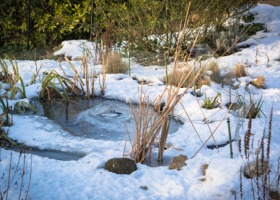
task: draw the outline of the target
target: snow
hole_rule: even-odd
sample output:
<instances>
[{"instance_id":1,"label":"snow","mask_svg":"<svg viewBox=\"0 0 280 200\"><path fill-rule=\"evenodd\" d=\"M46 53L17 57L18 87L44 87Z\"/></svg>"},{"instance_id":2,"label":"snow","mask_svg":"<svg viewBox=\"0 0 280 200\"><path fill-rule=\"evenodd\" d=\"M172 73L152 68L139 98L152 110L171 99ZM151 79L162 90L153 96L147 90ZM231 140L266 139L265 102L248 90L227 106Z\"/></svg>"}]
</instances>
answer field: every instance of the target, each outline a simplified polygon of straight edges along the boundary
<instances>
[{"instance_id":1,"label":"snow","mask_svg":"<svg viewBox=\"0 0 280 200\"><path fill-rule=\"evenodd\" d=\"M71 60L79 59L83 58L84 53L91 52L95 49L95 47L92 43L85 40L69 40L71 41L66 41L62 42L62 48L54 53L55 57L57 55L64 55L70 58L71 58Z\"/></svg>"},{"instance_id":2,"label":"snow","mask_svg":"<svg viewBox=\"0 0 280 200\"><path fill-rule=\"evenodd\" d=\"M10 151L1 148L0 173L7 172L11 161L12 167L12 174L16 175L9 192L9 199L17 199L19 194L20 184L13 184L20 179L21 170L25 169L23 196L28 187L29 176L31 172L31 180L28 199L38 199L42 200L57 199L78 199L170 199L174 200L179 199L203 200L212 199L234 199L234 192L239 199L240 166L245 166L239 151L237 141L233 141L233 159L231 159L229 145L213 150L204 147L200 150L202 143L207 145L222 144L228 141L228 128L227 121L228 117L231 123L233 139L237 140L244 137L247 127L248 120L241 118L226 109L225 105L229 100L228 87L223 88L218 84L214 83L210 86L203 86L201 90L208 97L213 97L221 92L221 107L211 110L201 109L200 105L206 96L199 97L198 100L189 92L185 94L181 101L175 109L175 118L182 120L184 123L178 131L168 136L168 142L177 147L166 149L163 156L172 157L182 154L188 155L187 165L179 171L169 170L167 166L153 167L142 164L137 164L138 170L129 175L119 175L106 171L103 167L108 159L119 157L129 153L130 146L124 141L108 141L77 137L69 134L53 121L44 116L20 115L13 115L14 125L7 129L10 137L25 144L43 149L52 149L67 152L81 153L87 155L76 161L63 161L32 155L32 171L31 167L31 154L26 154L25 164L22 156L17 172L15 167L18 161L19 153L13 152L10 160ZM254 146L257 147L265 128L268 129L268 120L272 105L273 109L272 135L270 159L271 167L271 177L275 176L279 155L280 136L278 132L280 127L280 32L280 8L261 4L248 12L257 13L255 21L265 23L268 32L261 31L246 41L239 44L252 44L249 48L228 56L218 58L217 61L224 71L228 71L238 63L245 63L248 67L249 77L238 79L241 83L240 88L232 93L232 100L237 101L235 97L237 92L242 95L246 93L246 83L255 78L262 75L266 77L266 89L257 89L250 85L249 89L256 99L263 97L264 101L262 110L265 115L253 120L252 131L254 135ZM152 83L141 87L149 96L151 102L159 96L165 88L163 81L165 70L163 66L155 66L145 67L133 62L132 65L131 76L124 74L106 74L106 82L105 97L126 102L138 102L139 84L132 77ZM69 77L74 75L67 62L58 63L52 60L40 60L38 61L17 61L22 78L26 84L27 101L38 96L41 89L41 80L44 72L55 70L62 75L64 70ZM65 54L73 59L82 57L85 43L89 47L94 46L84 40L63 41L63 46L55 55ZM250 180L243 179L244 196L252 200ZM42 68L35 84L29 84L35 71L36 66ZM1 180L0 188L1 192L7 187L8 177L6 173ZM95 94L100 95L99 81L95 81ZM71 61L78 70L82 67L81 61ZM205 177L202 172L202 167L205 163L209 165ZM16 101L9 101L9 105L14 105ZM2 84L1 95L6 86ZM147 186L148 190L142 190L142 186ZM236 127L240 128L235 136ZM97 65L96 70L100 69L101 65ZM171 63L169 69L173 68ZM210 123L206 125L205 120Z\"/></svg>"}]
</instances>

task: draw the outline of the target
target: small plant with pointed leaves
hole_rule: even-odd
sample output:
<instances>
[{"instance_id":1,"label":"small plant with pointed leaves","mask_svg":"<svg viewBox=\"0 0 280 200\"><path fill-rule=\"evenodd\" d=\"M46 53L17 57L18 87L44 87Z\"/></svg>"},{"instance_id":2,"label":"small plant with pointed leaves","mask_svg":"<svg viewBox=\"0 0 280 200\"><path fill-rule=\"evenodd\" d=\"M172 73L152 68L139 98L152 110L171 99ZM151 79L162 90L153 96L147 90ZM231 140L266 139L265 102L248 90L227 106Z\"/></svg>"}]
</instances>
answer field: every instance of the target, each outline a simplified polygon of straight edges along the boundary
<instances>
[{"instance_id":1,"label":"small plant with pointed leaves","mask_svg":"<svg viewBox=\"0 0 280 200\"><path fill-rule=\"evenodd\" d=\"M68 78L66 78L58 74L56 71L52 70L43 78L42 87L42 89L39 96L40 98L50 100L53 98L64 99L69 100L69 96L68 91L73 91L73 88L75 88L75 86L73 82Z\"/></svg>"},{"instance_id":2,"label":"small plant with pointed leaves","mask_svg":"<svg viewBox=\"0 0 280 200\"><path fill-rule=\"evenodd\" d=\"M216 96L211 98L212 97L206 97L206 95L205 93L205 97L203 102L202 107L206 109L213 109L218 107L220 103L219 104L219 100L221 97L221 93L217 93L217 95Z\"/></svg>"}]
</instances>

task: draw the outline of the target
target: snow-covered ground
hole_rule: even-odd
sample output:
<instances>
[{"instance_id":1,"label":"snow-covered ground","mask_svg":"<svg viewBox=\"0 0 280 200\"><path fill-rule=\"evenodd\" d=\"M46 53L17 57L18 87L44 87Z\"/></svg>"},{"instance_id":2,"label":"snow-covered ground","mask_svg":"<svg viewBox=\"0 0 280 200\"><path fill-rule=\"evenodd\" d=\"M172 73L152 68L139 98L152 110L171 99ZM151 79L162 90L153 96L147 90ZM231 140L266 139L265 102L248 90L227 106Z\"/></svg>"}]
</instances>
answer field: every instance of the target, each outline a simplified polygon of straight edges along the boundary
<instances>
[{"instance_id":1,"label":"snow-covered ground","mask_svg":"<svg viewBox=\"0 0 280 200\"><path fill-rule=\"evenodd\" d=\"M61 161L32 155L32 169L31 171L30 154L26 154L26 163L20 162L19 171L14 172L19 155L14 151L11 158L10 151L1 149L0 171L1 175L0 189L3 193L7 186L8 170L11 162L11 174L15 174L8 192L9 199L17 199L21 185L20 180L21 169L25 168L22 197L28 186L28 181L31 174L31 182L27 199L37 200L64 199L78 200L83 199L179 199L201 200L212 199L234 199L235 193L240 200L240 167L245 165L244 159L239 152L237 142L233 142L233 156L231 160L229 145L221 148L212 150L204 147L199 151L203 141L207 140L217 127L214 138L218 145L228 141L228 134L227 117L231 122L231 127L234 139L243 138L247 128L247 119L239 118L235 112L229 113L225 105L230 100L227 85L223 88L218 84L212 83L211 86L203 86L202 91L208 97L214 97L219 91L222 96L221 108L200 111L200 106L195 97L188 93L183 97L181 103L175 108L175 117L180 118L184 123L177 132L169 136L167 142L172 143L176 148L165 149L164 156L174 157L180 154L188 155L187 165L180 170L169 170L168 166L152 167L142 164L137 164L138 170L129 175L119 175L109 172L103 168L105 162L109 159L123 156L125 141L106 141L77 137L69 134L47 117L37 116L13 115L14 125L9 128L8 132L10 137L31 146L39 147L41 149L51 149L86 154L83 158L76 161ZM268 32L261 31L241 44L250 44L251 46L235 54L217 59L224 72L228 71L238 63L243 63L251 67L247 68L250 77L240 79L240 89L232 91L232 100L236 94L244 95L249 99L248 88L257 100L263 95L264 102L262 108L264 115L252 121L252 132L254 136L254 146L255 150L267 125L270 112L273 105L272 139L270 156L271 178L275 177L280 153L280 103L280 8L267 5L260 5L249 11L256 14L255 21L265 23ZM152 100L162 93L165 87L162 81L165 74L164 66L155 66L145 67L133 62L131 76L124 74L106 75L105 97L108 98L121 100L127 103L131 100L137 103L139 83L131 78L136 77L152 82L152 84L142 86ZM25 83L29 83L36 68L34 61L17 61L21 75ZM81 55L78 47L81 42L77 41L64 42L65 48L60 51L74 58ZM53 69L62 74L63 72L56 61L50 60L38 60L37 67L42 66L41 73ZM262 75L266 78L266 89L258 89L252 86L246 87L246 82ZM37 83L25 87L29 99L37 97L41 89L41 84ZM243 178L243 189L246 199L252 199L251 186L250 180ZM69 77L74 74L66 62L62 62L61 66ZM199 138L184 110L186 110L201 138ZM96 80L95 91L96 95L100 95L99 84ZM80 69L81 61L73 61L74 66ZM209 165L204 176L202 168L205 164ZM215 144L212 138L208 140L207 145ZM209 126L203 121L205 117L210 121ZM198 99L203 102L204 95ZM147 190L143 190L143 186L147 186ZM10 105L16 102L9 101ZM101 66L96 66L97 70Z\"/></svg>"}]
</instances>

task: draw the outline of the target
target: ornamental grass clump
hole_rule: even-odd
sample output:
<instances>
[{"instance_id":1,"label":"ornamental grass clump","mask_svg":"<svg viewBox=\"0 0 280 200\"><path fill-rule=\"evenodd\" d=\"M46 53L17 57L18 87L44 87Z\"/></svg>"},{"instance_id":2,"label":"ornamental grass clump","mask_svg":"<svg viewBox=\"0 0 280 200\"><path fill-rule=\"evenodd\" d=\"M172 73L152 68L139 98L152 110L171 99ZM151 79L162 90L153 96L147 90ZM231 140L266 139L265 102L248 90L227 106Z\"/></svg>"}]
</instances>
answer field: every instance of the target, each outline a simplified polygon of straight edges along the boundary
<instances>
[{"instance_id":1,"label":"ornamental grass clump","mask_svg":"<svg viewBox=\"0 0 280 200\"><path fill-rule=\"evenodd\" d=\"M244 65L239 63L240 64L235 65L235 68L234 66L233 71L236 76L236 77L241 78L239 77L244 77L248 76L246 71L245 70L245 66Z\"/></svg>"},{"instance_id":2,"label":"ornamental grass clump","mask_svg":"<svg viewBox=\"0 0 280 200\"><path fill-rule=\"evenodd\" d=\"M152 149L157 136L159 134L161 126L158 121L160 117L158 113L154 111L149 102L149 97L141 91L140 90L139 97L138 108L135 108L131 103L131 109L133 117L135 122L135 126L134 137L132 145L132 150L130 156L137 162L144 162L147 156L151 157Z\"/></svg>"},{"instance_id":3,"label":"ornamental grass clump","mask_svg":"<svg viewBox=\"0 0 280 200\"><path fill-rule=\"evenodd\" d=\"M265 89L265 77L264 76L260 76L256 78L251 81L250 84L256 87L257 88L261 89Z\"/></svg>"},{"instance_id":4,"label":"ornamental grass clump","mask_svg":"<svg viewBox=\"0 0 280 200\"><path fill-rule=\"evenodd\" d=\"M223 79L221 75L221 71L219 66L217 62L216 61L212 61L208 63L207 63L206 67L208 71L209 70L211 73L210 77L212 82L213 80L216 83L222 83Z\"/></svg>"},{"instance_id":5,"label":"ornamental grass clump","mask_svg":"<svg viewBox=\"0 0 280 200\"><path fill-rule=\"evenodd\" d=\"M21 100L20 100L16 102L14 106L14 110L18 113L23 113L27 110L32 110L34 114L35 113L37 112L37 109L32 105L25 101Z\"/></svg>"},{"instance_id":6,"label":"ornamental grass clump","mask_svg":"<svg viewBox=\"0 0 280 200\"><path fill-rule=\"evenodd\" d=\"M265 114L263 113L261 108L264 102L263 97L262 99L262 95L259 99L255 99L250 93L250 96L249 105L244 104L245 106L246 111L247 115L246 113L246 118L251 118L253 119L257 117L260 117L261 114Z\"/></svg>"},{"instance_id":7,"label":"ornamental grass clump","mask_svg":"<svg viewBox=\"0 0 280 200\"><path fill-rule=\"evenodd\" d=\"M126 73L128 69L128 66L124 61L123 62L120 54L115 52L113 52L107 56L106 69L106 73L110 74L125 73Z\"/></svg>"},{"instance_id":8,"label":"ornamental grass clump","mask_svg":"<svg viewBox=\"0 0 280 200\"><path fill-rule=\"evenodd\" d=\"M26 95L25 86L21 76L17 77L14 81L14 84L11 86L10 91L10 97L11 99L15 99L17 94L20 95L21 98L25 98L27 97Z\"/></svg>"},{"instance_id":9,"label":"ornamental grass clump","mask_svg":"<svg viewBox=\"0 0 280 200\"><path fill-rule=\"evenodd\" d=\"M189 66L184 67L186 68L178 68L174 70L170 73L168 75L169 78L165 77L165 82L171 78L169 77L173 77L171 83L174 86L182 85L182 87L184 87L188 85L192 82L194 73L193 71L194 71L193 67ZM181 83L181 80L185 78L183 77L187 77L183 83Z\"/></svg>"},{"instance_id":10,"label":"ornamental grass clump","mask_svg":"<svg viewBox=\"0 0 280 200\"><path fill-rule=\"evenodd\" d=\"M195 89L199 89L200 88L204 85L210 85L211 81L211 78L207 75L206 74L206 68L202 67L198 69L195 68L197 67L191 66L186 66L184 67L174 67L175 69L167 75L169 76L167 77L165 77L165 81L168 85L167 81L168 82L174 86L176 87L180 86L181 87L186 87L190 85L191 82L192 84L192 85ZM195 82L193 82L193 81L195 77ZM184 82L180 82L183 80L184 80Z\"/></svg>"}]
</instances>

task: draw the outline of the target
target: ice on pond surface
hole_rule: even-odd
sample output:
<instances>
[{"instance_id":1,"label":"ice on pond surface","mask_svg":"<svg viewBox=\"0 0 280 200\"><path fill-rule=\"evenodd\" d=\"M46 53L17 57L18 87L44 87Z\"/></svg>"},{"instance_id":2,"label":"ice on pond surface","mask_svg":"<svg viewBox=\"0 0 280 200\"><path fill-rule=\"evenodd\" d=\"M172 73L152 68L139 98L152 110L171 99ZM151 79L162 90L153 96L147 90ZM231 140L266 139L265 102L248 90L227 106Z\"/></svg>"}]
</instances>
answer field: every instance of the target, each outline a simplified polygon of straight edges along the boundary
<instances>
[{"instance_id":1,"label":"ice on pond surface","mask_svg":"<svg viewBox=\"0 0 280 200\"><path fill-rule=\"evenodd\" d=\"M57 100L53 100L49 102L41 101L35 101L35 105L39 110L38 114L45 116L62 126L67 131L73 135L79 137L101 140L109 140L114 141L129 140L133 139L134 127L134 120L131 111L130 104L117 100L108 99L97 97L92 100L85 100L81 99L71 100L67 105L65 101ZM170 133L176 132L181 124L182 123L172 120L170 128Z\"/></svg>"},{"instance_id":2,"label":"ice on pond surface","mask_svg":"<svg viewBox=\"0 0 280 200\"><path fill-rule=\"evenodd\" d=\"M127 105L115 104L110 103L112 102L106 102L89 109L83 112L78 115L78 121L86 121L92 124L92 125L104 128L111 130L115 130L117 131L124 128L124 123L132 123L132 118L129 110ZM108 126L109 123L112 126Z\"/></svg>"},{"instance_id":3,"label":"ice on pond surface","mask_svg":"<svg viewBox=\"0 0 280 200\"><path fill-rule=\"evenodd\" d=\"M59 160L64 161L69 161L78 160L86 155L85 153L78 152L74 152L64 151L53 149L41 149L37 147L26 147L24 146L20 147L15 146L17 147L8 148L6 149L12 150L17 152L21 152L23 151L28 154L37 155L41 157L45 157L51 159Z\"/></svg>"},{"instance_id":4,"label":"ice on pond surface","mask_svg":"<svg viewBox=\"0 0 280 200\"><path fill-rule=\"evenodd\" d=\"M78 114L76 124L81 127L84 131L85 136L96 139L122 140L127 138L129 133L130 137L133 131L133 126L134 122L130 112L130 107L129 105L119 101L106 100L102 103L84 111ZM89 127L84 130L83 127Z\"/></svg>"}]
</instances>

